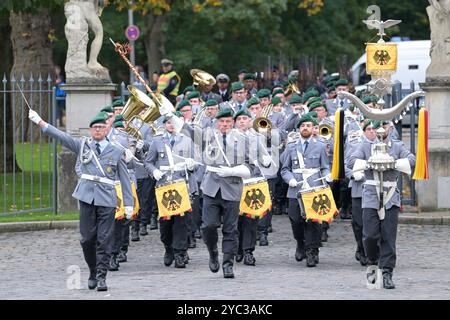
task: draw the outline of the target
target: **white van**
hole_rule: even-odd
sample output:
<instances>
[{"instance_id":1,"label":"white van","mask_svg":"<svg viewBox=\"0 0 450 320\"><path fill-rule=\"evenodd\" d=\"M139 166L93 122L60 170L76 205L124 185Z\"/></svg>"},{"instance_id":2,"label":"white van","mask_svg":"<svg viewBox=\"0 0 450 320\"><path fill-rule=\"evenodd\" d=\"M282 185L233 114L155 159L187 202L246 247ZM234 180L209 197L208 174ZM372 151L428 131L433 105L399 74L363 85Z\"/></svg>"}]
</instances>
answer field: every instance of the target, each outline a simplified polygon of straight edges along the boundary
<instances>
[{"instance_id":1,"label":"white van","mask_svg":"<svg viewBox=\"0 0 450 320\"><path fill-rule=\"evenodd\" d=\"M409 41L397 42L398 56L397 71L392 77L392 81L399 80L402 85L402 89L410 89L411 80L415 82L415 90L419 90L419 83L425 82L426 74L426 70L431 63L430 52L431 40L421 40L419 41ZM371 80L371 76L366 74L366 54L364 53L351 68L353 84L357 90L365 89L367 83Z\"/></svg>"}]
</instances>

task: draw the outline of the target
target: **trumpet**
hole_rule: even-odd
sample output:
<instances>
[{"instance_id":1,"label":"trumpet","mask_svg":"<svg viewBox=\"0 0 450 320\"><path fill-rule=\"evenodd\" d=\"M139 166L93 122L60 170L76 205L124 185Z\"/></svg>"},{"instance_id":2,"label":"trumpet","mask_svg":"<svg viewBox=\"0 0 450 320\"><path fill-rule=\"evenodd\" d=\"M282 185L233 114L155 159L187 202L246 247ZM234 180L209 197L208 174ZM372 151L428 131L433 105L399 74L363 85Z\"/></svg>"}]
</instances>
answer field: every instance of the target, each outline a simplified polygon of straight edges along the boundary
<instances>
[{"instance_id":1,"label":"trumpet","mask_svg":"<svg viewBox=\"0 0 450 320\"><path fill-rule=\"evenodd\" d=\"M329 140L332 137L333 133L333 127L329 124L324 123L319 125L319 136L325 139L325 140Z\"/></svg>"},{"instance_id":2,"label":"trumpet","mask_svg":"<svg viewBox=\"0 0 450 320\"><path fill-rule=\"evenodd\" d=\"M266 131L270 131L273 127L272 123L269 119L269 115L272 113L273 109L273 104L269 104L268 106L264 107L265 108L261 111L261 115L254 120L253 125L253 129L259 133L264 130Z\"/></svg>"}]
</instances>

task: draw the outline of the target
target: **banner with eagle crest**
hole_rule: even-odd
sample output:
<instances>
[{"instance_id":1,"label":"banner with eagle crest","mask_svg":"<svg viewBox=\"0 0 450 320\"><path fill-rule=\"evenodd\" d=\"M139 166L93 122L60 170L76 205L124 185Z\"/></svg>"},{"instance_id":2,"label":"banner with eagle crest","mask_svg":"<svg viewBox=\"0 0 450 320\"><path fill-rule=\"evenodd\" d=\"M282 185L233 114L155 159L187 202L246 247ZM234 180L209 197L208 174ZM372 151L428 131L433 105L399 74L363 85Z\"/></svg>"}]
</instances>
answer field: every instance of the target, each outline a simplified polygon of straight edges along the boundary
<instances>
[{"instance_id":1,"label":"banner with eagle crest","mask_svg":"<svg viewBox=\"0 0 450 320\"><path fill-rule=\"evenodd\" d=\"M314 191L301 194L301 199L304 211L306 215L306 220L310 220L314 222L320 222L318 223L326 222L331 223L333 219L338 213L331 189L330 187L326 187Z\"/></svg>"},{"instance_id":2,"label":"banner with eagle crest","mask_svg":"<svg viewBox=\"0 0 450 320\"><path fill-rule=\"evenodd\" d=\"M184 180L180 180L180 181L165 185L155 188L155 194L157 202L159 217L167 220L176 215L184 216L185 212L189 212L193 210L192 209L187 186L186 182Z\"/></svg>"},{"instance_id":3,"label":"banner with eagle crest","mask_svg":"<svg viewBox=\"0 0 450 320\"><path fill-rule=\"evenodd\" d=\"M390 71L395 72L397 68L397 44L393 43L382 43L384 44L376 43L368 43L366 47L366 70L368 74L376 73L382 71Z\"/></svg>"},{"instance_id":4,"label":"banner with eagle crest","mask_svg":"<svg viewBox=\"0 0 450 320\"><path fill-rule=\"evenodd\" d=\"M267 181L256 178L252 178L247 180L247 184L244 179L244 184L240 204L240 215L245 215L251 218L262 217L271 209L272 205L269 188Z\"/></svg>"},{"instance_id":5,"label":"banner with eagle crest","mask_svg":"<svg viewBox=\"0 0 450 320\"><path fill-rule=\"evenodd\" d=\"M125 218L125 206L124 208L122 189L121 185L119 181L115 182L115 186L117 197L117 203L115 215L115 219L120 220ZM136 187L134 181L131 181L131 186L134 203L132 218L133 221L137 216L139 212L140 208L139 200L138 200Z\"/></svg>"}]
</instances>

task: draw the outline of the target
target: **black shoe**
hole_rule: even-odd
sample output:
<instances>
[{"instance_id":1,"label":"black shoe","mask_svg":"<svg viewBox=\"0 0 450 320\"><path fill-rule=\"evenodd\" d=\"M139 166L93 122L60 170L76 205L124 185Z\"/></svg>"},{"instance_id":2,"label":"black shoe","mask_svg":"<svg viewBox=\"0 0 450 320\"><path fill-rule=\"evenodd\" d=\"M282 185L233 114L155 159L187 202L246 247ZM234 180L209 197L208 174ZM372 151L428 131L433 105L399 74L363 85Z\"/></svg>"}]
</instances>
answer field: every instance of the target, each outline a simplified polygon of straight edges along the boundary
<instances>
[{"instance_id":1,"label":"black shoe","mask_svg":"<svg viewBox=\"0 0 450 320\"><path fill-rule=\"evenodd\" d=\"M268 246L269 243L268 242L267 235L266 235L262 233L260 236L259 243L260 246Z\"/></svg>"},{"instance_id":2,"label":"black shoe","mask_svg":"<svg viewBox=\"0 0 450 320\"><path fill-rule=\"evenodd\" d=\"M301 261L306 258L306 253L304 247L303 247L298 244L297 245L297 246L295 254L295 260L300 262Z\"/></svg>"},{"instance_id":3,"label":"black shoe","mask_svg":"<svg viewBox=\"0 0 450 320\"><path fill-rule=\"evenodd\" d=\"M386 289L394 289L395 287L395 285L393 281L392 280L392 271L387 269L383 269L382 273L383 277L383 287Z\"/></svg>"},{"instance_id":4,"label":"black shoe","mask_svg":"<svg viewBox=\"0 0 450 320\"><path fill-rule=\"evenodd\" d=\"M256 261L252 253L253 252L246 252L244 256L244 264L247 265L251 266L255 266Z\"/></svg>"},{"instance_id":5,"label":"black shoe","mask_svg":"<svg viewBox=\"0 0 450 320\"><path fill-rule=\"evenodd\" d=\"M166 250L164 256L164 265L168 267L171 265L174 260L174 253L172 248L168 247L166 247Z\"/></svg>"},{"instance_id":6,"label":"black shoe","mask_svg":"<svg viewBox=\"0 0 450 320\"><path fill-rule=\"evenodd\" d=\"M306 263L307 267L315 267L317 263L316 262L315 255L313 251L313 249L308 249L306 252Z\"/></svg>"},{"instance_id":7,"label":"black shoe","mask_svg":"<svg viewBox=\"0 0 450 320\"><path fill-rule=\"evenodd\" d=\"M135 242L140 241L139 232L137 230L133 230L131 233L131 241Z\"/></svg>"},{"instance_id":8,"label":"black shoe","mask_svg":"<svg viewBox=\"0 0 450 320\"><path fill-rule=\"evenodd\" d=\"M191 248L196 248L196 240L194 236L189 235L188 238L188 248L193 249Z\"/></svg>"},{"instance_id":9,"label":"black shoe","mask_svg":"<svg viewBox=\"0 0 450 320\"><path fill-rule=\"evenodd\" d=\"M281 215L282 213L279 206L278 205L274 205L272 209L273 216L274 215Z\"/></svg>"},{"instance_id":10,"label":"black shoe","mask_svg":"<svg viewBox=\"0 0 450 320\"><path fill-rule=\"evenodd\" d=\"M127 253L125 251L121 251L118 256L117 259L119 263L127 262Z\"/></svg>"},{"instance_id":11,"label":"black shoe","mask_svg":"<svg viewBox=\"0 0 450 320\"><path fill-rule=\"evenodd\" d=\"M272 233L273 231L272 226L270 226L267 228L267 232L269 233Z\"/></svg>"},{"instance_id":12,"label":"black shoe","mask_svg":"<svg viewBox=\"0 0 450 320\"><path fill-rule=\"evenodd\" d=\"M158 226L156 218L152 218L150 224L149 229L152 230L157 230L158 228Z\"/></svg>"},{"instance_id":13,"label":"black shoe","mask_svg":"<svg viewBox=\"0 0 450 320\"><path fill-rule=\"evenodd\" d=\"M327 230L325 229L322 230L321 238L321 242L327 242L328 238Z\"/></svg>"},{"instance_id":14,"label":"black shoe","mask_svg":"<svg viewBox=\"0 0 450 320\"><path fill-rule=\"evenodd\" d=\"M367 266L368 262L368 258L364 255L361 254L360 259L359 261L362 266Z\"/></svg>"},{"instance_id":15,"label":"black shoe","mask_svg":"<svg viewBox=\"0 0 450 320\"><path fill-rule=\"evenodd\" d=\"M185 258L183 254L181 253L177 253L179 254L175 254L175 268L185 268Z\"/></svg>"},{"instance_id":16,"label":"black shoe","mask_svg":"<svg viewBox=\"0 0 450 320\"><path fill-rule=\"evenodd\" d=\"M184 260L185 264L188 264L189 263L189 259L190 259L187 251L183 253Z\"/></svg>"},{"instance_id":17,"label":"black shoe","mask_svg":"<svg viewBox=\"0 0 450 320\"><path fill-rule=\"evenodd\" d=\"M220 266L218 256L219 255L218 250L216 247L215 249L209 250L210 257L209 262L209 267L211 271L211 272L215 273L219 271Z\"/></svg>"},{"instance_id":18,"label":"black shoe","mask_svg":"<svg viewBox=\"0 0 450 320\"><path fill-rule=\"evenodd\" d=\"M148 235L147 226L145 225L140 225L139 235L144 236Z\"/></svg>"},{"instance_id":19,"label":"black shoe","mask_svg":"<svg viewBox=\"0 0 450 320\"><path fill-rule=\"evenodd\" d=\"M312 252L314 252L314 256L315 262L317 265L319 262L319 249L317 248Z\"/></svg>"},{"instance_id":20,"label":"black shoe","mask_svg":"<svg viewBox=\"0 0 450 320\"><path fill-rule=\"evenodd\" d=\"M345 210L341 208L339 211L339 215L341 219L345 220L347 215L346 214Z\"/></svg>"},{"instance_id":21,"label":"black shoe","mask_svg":"<svg viewBox=\"0 0 450 320\"><path fill-rule=\"evenodd\" d=\"M116 254L112 254L110 258L110 261L108 267L108 271L118 271L119 269L119 264L118 259Z\"/></svg>"},{"instance_id":22,"label":"black shoe","mask_svg":"<svg viewBox=\"0 0 450 320\"><path fill-rule=\"evenodd\" d=\"M242 261L244 258L243 252L239 252L239 250L235 257L235 261L238 263L242 262Z\"/></svg>"},{"instance_id":23,"label":"black shoe","mask_svg":"<svg viewBox=\"0 0 450 320\"><path fill-rule=\"evenodd\" d=\"M222 267L223 271L223 274L224 278L234 278L233 266L233 262L234 256L231 254L224 254Z\"/></svg>"},{"instance_id":24,"label":"black shoe","mask_svg":"<svg viewBox=\"0 0 450 320\"><path fill-rule=\"evenodd\" d=\"M91 290L95 289L97 286L97 282L98 282L96 278L96 270L92 270L90 273L90 275L88 281L88 288Z\"/></svg>"},{"instance_id":25,"label":"black shoe","mask_svg":"<svg viewBox=\"0 0 450 320\"><path fill-rule=\"evenodd\" d=\"M97 271L96 279L97 281L97 291L107 291L108 289L106 283L106 275L107 271L100 270L102 271Z\"/></svg>"},{"instance_id":26,"label":"black shoe","mask_svg":"<svg viewBox=\"0 0 450 320\"><path fill-rule=\"evenodd\" d=\"M194 236L196 239L202 239L202 236L200 230L196 230Z\"/></svg>"}]
</instances>

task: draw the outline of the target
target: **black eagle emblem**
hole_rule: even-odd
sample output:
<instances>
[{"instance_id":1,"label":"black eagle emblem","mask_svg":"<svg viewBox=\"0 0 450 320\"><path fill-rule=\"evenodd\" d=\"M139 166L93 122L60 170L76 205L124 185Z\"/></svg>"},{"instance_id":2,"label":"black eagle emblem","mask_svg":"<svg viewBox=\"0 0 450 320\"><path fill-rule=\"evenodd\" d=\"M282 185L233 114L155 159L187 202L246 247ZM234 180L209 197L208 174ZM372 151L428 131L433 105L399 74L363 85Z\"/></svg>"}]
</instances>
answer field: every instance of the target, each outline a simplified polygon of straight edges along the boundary
<instances>
[{"instance_id":1,"label":"black eagle emblem","mask_svg":"<svg viewBox=\"0 0 450 320\"><path fill-rule=\"evenodd\" d=\"M181 196L177 190L172 189L163 193L162 202L165 208L166 208L170 211L175 211L180 208L182 200Z\"/></svg>"},{"instance_id":2,"label":"black eagle emblem","mask_svg":"<svg viewBox=\"0 0 450 320\"><path fill-rule=\"evenodd\" d=\"M390 55L389 55L388 51L384 50L376 50L374 55L373 57L377 65L386 65L391 59Z\"/></svg>"},{"instance_id":3,"label":"black eagle emblem","mask_svg":"<svg viewBox=\"0 0 450 320\"><path fill-rule=\"evenodd\" d=\"M330 211L331 207L331 202L329 198L326 194L322 194L315 196L312 203L312 208L317 214L321 215L325 215Z\"/></svg>"},{"instance_id":4,"label":"black eagle emblem","mask_svg":"<svg viewBox=\"0 0 450 320\"><path fill-rule=\"evenodd\" d=\"M252 189L246 192L246 195L244 201L248 207L254 210L260 209L264 204L265 202L265 198L266 198L262 191L258 188L259 189Z\"/></svg>"}]
</instances>

